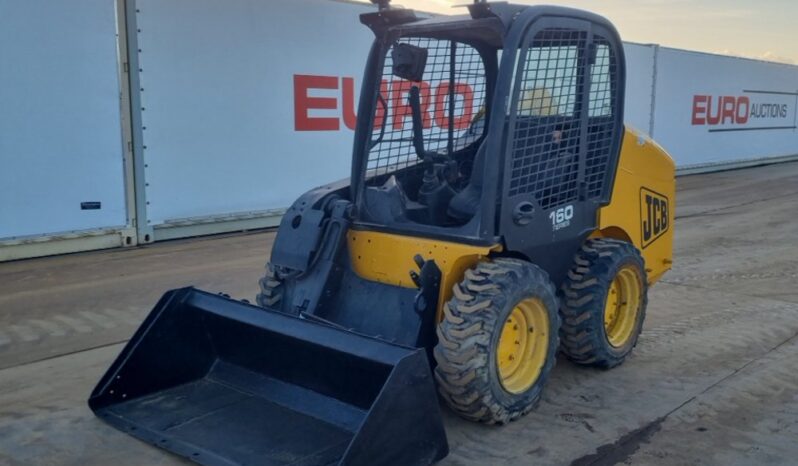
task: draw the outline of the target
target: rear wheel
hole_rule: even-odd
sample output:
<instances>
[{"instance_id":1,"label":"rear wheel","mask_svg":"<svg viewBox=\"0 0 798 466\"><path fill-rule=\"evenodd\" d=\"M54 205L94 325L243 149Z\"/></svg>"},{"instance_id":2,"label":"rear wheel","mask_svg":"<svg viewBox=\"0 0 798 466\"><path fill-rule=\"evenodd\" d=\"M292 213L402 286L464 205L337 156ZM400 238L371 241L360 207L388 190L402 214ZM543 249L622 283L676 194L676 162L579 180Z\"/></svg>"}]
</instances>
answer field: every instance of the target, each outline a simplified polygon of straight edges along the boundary
<instances>
[{"instance_id":1,"label":"rear wheel","mask_svg":"<svg viewBox=\"0 0 798 466\"><path fill-rule=\"evenodd\" d=\"M466 272L465 279L454 287L454 297L444 306L444 318L438 327L438 342L434 352L437 365L435 373L440 393L449 406L461 416L471 420L489 423L503 423L513 420L530 411L538 402L543 387L553 366L558 343L559 318L555 290L546 273L533 264L519 260L504 258L478 264L475 268Z\"/></svg>"},{"instance_id":2,"label":"rear wheel","mask_svg":"<svg viewBox=\"0 0 798 466\"><path fill-rule=\"evenodd\" d=\"M560 331L562 352L571 360L580 364L609 368L620 365L630 353L636 344L644 321L647 302L647 284L644 262L639 251L631 244L623 241L601 238L588 240L576 255L574 267L570 270L563 286L564 298L561 309L563 323Z\"/></svg>"}]
</instances>

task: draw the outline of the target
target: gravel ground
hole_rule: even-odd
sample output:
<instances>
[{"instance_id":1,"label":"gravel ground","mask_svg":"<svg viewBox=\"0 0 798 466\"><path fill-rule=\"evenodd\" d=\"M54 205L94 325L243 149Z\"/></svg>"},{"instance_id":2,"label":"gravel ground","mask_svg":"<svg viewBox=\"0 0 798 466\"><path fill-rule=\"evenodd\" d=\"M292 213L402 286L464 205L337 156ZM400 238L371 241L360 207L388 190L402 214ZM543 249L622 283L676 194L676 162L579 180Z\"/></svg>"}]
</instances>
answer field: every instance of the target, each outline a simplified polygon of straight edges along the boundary
<instances>
[{"instance_id":1,"label":"gravel ground","mask_svg":"<svg viewBox=\"0 0 798 466\"><path fill-rule=\"evenodd\" d=\"M795 464L798 453L798 207L798 163L793 163L678 178L675 268L650 291L648 317L637 348L626 364L607 372L582 368L560 359L537 411L503 428L469 424L444 411L451 452L441 465L547 464L622 464L708 465ZM182 459L142 443L98 421L84 402L100 376L164 290L191 284L210 291L224 291L235 297L253 298L274 234L260 232L169 242L133 249L104 251L0 264L0 464L106 465L183 464Z\"/></svg>"}]
</instances>

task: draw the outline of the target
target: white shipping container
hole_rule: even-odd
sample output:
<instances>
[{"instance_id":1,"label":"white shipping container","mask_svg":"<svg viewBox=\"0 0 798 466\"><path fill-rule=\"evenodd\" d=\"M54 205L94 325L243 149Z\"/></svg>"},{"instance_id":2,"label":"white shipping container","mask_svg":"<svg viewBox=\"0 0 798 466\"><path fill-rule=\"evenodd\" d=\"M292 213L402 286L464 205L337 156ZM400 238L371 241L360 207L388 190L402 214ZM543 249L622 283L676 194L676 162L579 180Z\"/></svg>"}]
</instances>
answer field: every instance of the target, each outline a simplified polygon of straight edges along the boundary
<instances>
[{"instance_id":1,"label":"white shipping container","mask_svg":"<svg viewBox=\"0 0 798 466\"><path fill-rule=\"evenodd\" d=\"M358 14L372 10L370 5L314 0L293 0L289 2L265 2L261 0L137 0L140 55L142 115L148 222L153 226L180 219L283 208L308 188L348 176L352 134L344 119L345 112L354 112L362 71L374 34L358 23Z\"/></svg>"},{"instance_id":2,"label":"white shipping container","mask_svg":"<svg viewBox=\"0 0 798 466\"><path fill-rule=\"evenodd\" d=\"M0 240L123 226L127 223L121 131L115 3L108 0L72 0L68 2L52 0L0 0L0 146Z\"/></svg>"},{"instance_id":3,"label":"white shipping container","mask_svg":"<svg viewBox=\"0 0 798 466\"><path fill-rule=\"evenodd\" d=\"M62 232L106 234L102 242L84 241L74 248L85 249L274 225L281 211L305 190L349 175L354 123L364 64L374 35L358 21L359 14L375 10L373 5L342 0L295 0L283 2L256 0L34 0L28 1L0 0L0 173L0 260L72 250L35 245L39 239L63 238ZM674 157L680 169L711 168L798 157L798 66L785 65L625 42L627 71L625 123L653 136ZM117 73L130 57L131 95ZM128 53L116 53L127 37L132 45ZM9 250L21 241L28 242L23 252ZM124 112L127 101L132 104L132 124ZM134 156L126 161L124 147L134 147ZM122 42L116 41L117 24L122 24ZM128 16L114 8L126 4ZM135 179L124 167L135 167Z\"/></svg>"},{"instance_id":4,"label":"white shipping container","mask_svg":"<svg viewBox=\"0 0 798 466\"><path fill-rule=\"evenodd\" d=\"M662 47L658 54L656 85L656 99L653 136L673 156L679 168L773 157L798 155L798 134L796 130L798 114L798 67L794 66L672 49Z\"/></svg>"},{"instance_id":5,"label":"white shipping container","mask_svg":"<svg viewBox=\"0 0 798 466\"><path fill-rule=\"evenodd\" d=\"M627 124L647 134L651 131L652 120L651 115L653 102L655 59L657 46L629 43L624 43L624 49L627 65L626 90L625 99L624 118Z\"/></svg>"}]
</instances>

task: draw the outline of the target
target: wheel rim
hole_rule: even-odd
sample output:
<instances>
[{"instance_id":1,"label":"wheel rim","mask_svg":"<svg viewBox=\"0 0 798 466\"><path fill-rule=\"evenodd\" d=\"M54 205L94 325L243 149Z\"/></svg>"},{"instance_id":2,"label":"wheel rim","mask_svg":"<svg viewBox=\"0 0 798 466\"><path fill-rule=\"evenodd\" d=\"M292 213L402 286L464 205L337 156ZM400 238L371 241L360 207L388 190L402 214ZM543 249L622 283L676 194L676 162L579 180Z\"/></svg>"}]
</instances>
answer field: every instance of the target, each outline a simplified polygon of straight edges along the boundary
<instances>
[{"instance_id":1,"label":"wheel rim","mask_svg":"<svg viewBox=\"0 0 798 466\"><path fill-rule=\"evenodd\" d=\"M497 361L500 382L505 390L514 394L522 393L530 388L539 377L548 352L549 334L548 336L549 322L548 316L545 306L539 298L527 298L516 305L504 323L498 344Z\"/></svg>"},{"instance_id":2,"label":"wheel rim","mask_svg":"<svg viewBox=\"0 0 798 466\"><path fill-rule=\"evenodd\" d=\"M635 330L640 303L641 285L638 275L633 267L627 266L618 271L608 290L604 312L604 326L606 335L609 342L613 347L622 347L630 340Z\"/></svg>"}]
</instances>

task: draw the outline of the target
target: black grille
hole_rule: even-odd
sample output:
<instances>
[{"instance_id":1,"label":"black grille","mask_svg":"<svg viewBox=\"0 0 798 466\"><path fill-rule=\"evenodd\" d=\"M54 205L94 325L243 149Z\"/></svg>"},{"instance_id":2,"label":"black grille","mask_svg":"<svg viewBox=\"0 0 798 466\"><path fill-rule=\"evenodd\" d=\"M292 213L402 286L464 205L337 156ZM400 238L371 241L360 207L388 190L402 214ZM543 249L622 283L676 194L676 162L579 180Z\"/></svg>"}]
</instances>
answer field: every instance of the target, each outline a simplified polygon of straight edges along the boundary
<instances>
[{"instance_id":1,"label":"black grille","mask_svg":"<svg viewBox=\"0 0 798 466\"><path fill-rule=\"evenodd\" d=\"M446 40L418 37L401 38L399 42L425 48L429 52L422 82L415 83L393 76L392 71L391 49L386 54L380 92L382 99L378 99L372 137L373 145L369 153L367 165L367 177L395 171L417 164L419 160L412 143L412 120L407 98L410 89L414 84L420 87L425 147L427 151L446 153L450 148L454 151L471 144L485 132L481 117L484 113L486 88L484 64L477 50L466 44L454 42L454 67L451 62L453 42ZM450 135L449 121L450 99L449 91L451 82L455 82L453 127ZM382 122L387 117L383 134L381 130ZM386 113L384 103L388 108Z\"/></svg>"},{"instance_id":2,"label":"black grille","mask_svg":"<svg viewBox=\"0 0 798 466\"><path fill-rule=\"evenodd\" d=\"M587 48L587 32L561 29L549 29L538 32L527 51L516 91L517 106L509 190L509 196L531 193L545 210L579 200L581 179L584 181L585 195L588 199L604 198L608 177L608 169L616 128L614 109L617 98L617 59L609 42L598 35L593 39L596 50L595 61L589 66L590 86L587 98L587 146L582 148L582 99L580 95ZM584 177L580 177L580 157L584 154Z\"/></svg>"},{"instance_id":3,"label":"black grille","mask_svg":"<svg viewBox=\"0 0 798 466\"><path fill-rule=\"evenodd\" d=\"M576 200L579 193L578 178L579 170L581 106L580 91L586 35L585 31L565 30L543 30L537 34L528 48L515 90L517 102L509 190L509 196L531 193L545 209Z\"/></svg>"},{"instance_id":4,"label":"black grille","mask_svg":"<svg viewBox=\"0 0 798 466\"><path fill-rule=\"evenodd\" d=\"M607 40L599 36L595 36L596 58L590 69L591 81L589 97L588 122L588 144L586 156L585 179L588 199L603 198L608 177L607 175L614 138L615 126L614 109L617 96L617 62L614 51Z\"/></svg>"}]
</instances>

